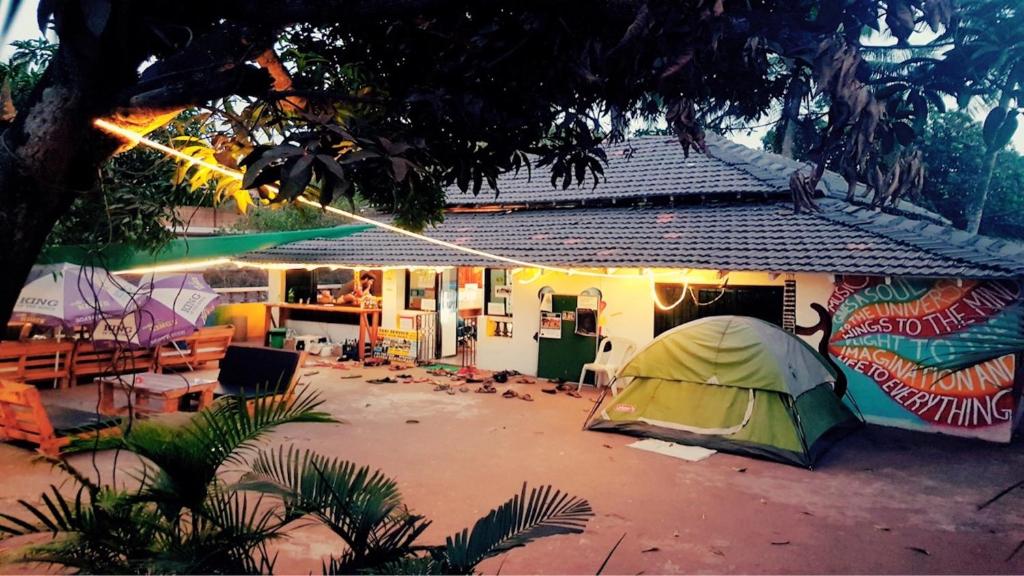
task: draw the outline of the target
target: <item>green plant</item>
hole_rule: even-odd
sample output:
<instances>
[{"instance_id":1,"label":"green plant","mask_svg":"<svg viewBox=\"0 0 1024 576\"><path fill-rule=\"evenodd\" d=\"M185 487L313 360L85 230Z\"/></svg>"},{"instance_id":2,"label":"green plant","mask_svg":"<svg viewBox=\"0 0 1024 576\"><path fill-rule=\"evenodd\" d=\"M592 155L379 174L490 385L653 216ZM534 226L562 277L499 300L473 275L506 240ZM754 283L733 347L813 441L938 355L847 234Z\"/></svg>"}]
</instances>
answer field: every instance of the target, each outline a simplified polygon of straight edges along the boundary
<instances>
[{"instance_id":1,"label":"green plant","mask_svg":"<svg viewBox=\"0 0 1024 576\"><path fill-rule=\"evenodd\" d=\"M582 532L593 511L587 501L544 486L518 494L439 546L416 544L430 521L409 511L403 503L395 481L367 467L292 447L257 450L258 441L271 429L286 422L329 422L331 417L315 410L321 402L315 395L301 393L289 404L259 400L250 413L243 400L226 399L196 416L183 428L155 421L136 422L122 437L84 445L80 449L122 448L142 457L145 464L137 476L140 488L130 491L93 483L67 463L58 463L80 486L71 499L54 487L41 496L42 506L20 501L28 517L0 513L0 533L15 535L50 532L52 541L22 551L21 560L53 563L91 573L271 573L275 559L267 544L286 535L286 528L300 519L314 519L330 529L345 546L322 564L326 574L375 573L471 574L481 561L541 537ZM246 464L246 471L236 483L226 483L218 474L226 464Z\"/></svg>"},{"instance_id":2,"label":"green plant","mask_svg":"<svg viewBox=\"0 0 1024 576\"><path fill-rule=\"evenodd\" d=\"M227 465L242 465L266 433L287 422L332 422L331 416L315 409L322 403L316 394L302 391L291 402L273 402L270 396L255 400L250 409L244 399L230 397L219 400L212 408L199 412L182 427L156 420L132 422L121 437L86 442L73 448L83 451L117 448L141 456L144 465L133 475L139 486L132 490L93 482L65 461L58 463L79 486L72 499L62 494L54 485L43 497L41 506L22 501L18 502L30 516L23 518L10 514L0 514L0 533L15 535L49 532L53 538L47 543L21 550L19 560L52 563L76 569L84 573L247 573L270 572L274 558L267 552L266 543L280 537L288 522L279 509L224 482L217 474Z\"/></svg>"},{"instance_id":3,"label":"green plant","mask_svg":"<svg viewBox=\"0 0 1024 576\"><path fill-rule=\"evenodd\" d=\"M343 460L331 460L307 450L280 447L276 450L261 451L255 458L250 472L240 481L240 487L278 496L284 502L287 518L314 517L338 536L346 544L343 552L324 563L324 574L394 573L469 574L483 560L541 537L582 532L593 511L588 502L545 486L527 491L525 483L521 492L477 521L473 527L448 537L444 546L418 546L415 541L431 523L423 517L411 513L402 502L396 483L381 473Z\"/></svg>"}]
</instances>

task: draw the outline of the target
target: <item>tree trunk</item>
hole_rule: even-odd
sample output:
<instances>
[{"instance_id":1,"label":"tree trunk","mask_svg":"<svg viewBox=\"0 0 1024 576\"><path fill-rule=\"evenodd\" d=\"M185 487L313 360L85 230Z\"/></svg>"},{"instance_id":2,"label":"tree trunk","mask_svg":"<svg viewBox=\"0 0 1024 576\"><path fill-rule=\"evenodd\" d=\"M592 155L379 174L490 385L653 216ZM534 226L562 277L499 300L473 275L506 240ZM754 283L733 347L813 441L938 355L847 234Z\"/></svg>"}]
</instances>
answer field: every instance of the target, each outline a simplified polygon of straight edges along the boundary
<instances>
[{"instance_id":1,"label":"tree trunk","mask_svg":"<svg viewBox=\"0 0 1024 576\"><path fill-rule=\"evenodd\" d=\"M776 127L776 147L779 154L789 158L794 158L797 123L799 116L801 103L806 91L806 86L801 78L799 68L794 65L791 69L791 78L785 94L779 121Z\"/></svg>"},{"instance_id":2,"label":"tree trunk","mask_svg":"<svg viewBox=\"0 0 1024 576\"><path fill-rule=\"evenodd\" d=\"M9 127L0 134L0 193L3 197L0 212L0 251L5 265L0 281L0 321L7 322L29 271L43 248L46 238L61 215L66 213L77 196L95 185L99 167L117 149L118 143L92 126L92 119L110 112L117 84L112 81L112 62L101 63L100 50L89 51L62 44L50 65L23 108Z\"/></svg>"},{"instance_id":3,"label":"tree trunk","mask_svg":"<svg viewBox=\"0 0 1024 576\"><path fill-rule=\"evenodd\" d=\"M977 197L973 199L965 208L965 230L971 234L978 234L989 192L998 154L1002 150L993 150L989 149L984 156L983 169L983 177L980 189Z\"/></svg>"}]
</instances>

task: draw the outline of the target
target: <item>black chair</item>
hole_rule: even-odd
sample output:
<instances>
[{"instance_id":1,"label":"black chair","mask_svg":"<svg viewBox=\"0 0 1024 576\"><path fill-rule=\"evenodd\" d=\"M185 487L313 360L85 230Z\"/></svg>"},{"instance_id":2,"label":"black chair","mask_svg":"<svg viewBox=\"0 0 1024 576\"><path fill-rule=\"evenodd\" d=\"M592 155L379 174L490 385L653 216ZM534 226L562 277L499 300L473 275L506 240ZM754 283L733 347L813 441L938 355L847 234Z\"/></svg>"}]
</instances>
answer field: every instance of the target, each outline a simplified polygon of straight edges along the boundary
<instances>
[{"instance_id":1,"label":"black chair","mask_svg":"<svg viewBox=\"0 0 1024 576\"><path fill-rule=\"evenodd\" d=\"M220 363L220 372L218 378L218 386L214 393L214 397L231 396L242 396L248 400L269 396L279 396L286 397L290 395L298 379L304 353L295 351L261 347L230 345Z\"/></svg>"}]
</instances>

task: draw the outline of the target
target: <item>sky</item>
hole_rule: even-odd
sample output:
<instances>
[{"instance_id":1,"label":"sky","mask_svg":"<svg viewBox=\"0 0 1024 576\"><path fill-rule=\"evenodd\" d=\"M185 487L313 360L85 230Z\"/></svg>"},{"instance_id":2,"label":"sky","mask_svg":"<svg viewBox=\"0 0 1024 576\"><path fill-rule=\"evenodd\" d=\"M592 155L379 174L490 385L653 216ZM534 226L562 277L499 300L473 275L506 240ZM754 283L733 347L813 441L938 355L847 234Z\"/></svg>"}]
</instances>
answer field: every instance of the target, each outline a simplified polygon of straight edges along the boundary
<instances>
[{"instance_id":1,"label":"sky","mask_svg":"<svg viewBox=\"0 0 1024 576\"><path fill-rule=\"evenodd\" d=\"M0 50L0 61L4 61L9 58L13 50L10 46L10 41L39 38L40 34L35 17L37 2L33 0L23 0L23 4L5 41L5 45ZM730 134L729 138L739 143L755 149L762 149L761 139L770 128L762 125L769 124L769 118L754 123L759 126L751 130L737 131ZM1018 129L1010 145L1024 155L1024 128ZM981 123L989 109L979 106L970 111L973 117ZM929 41L931 33L927 31L923 33L918 33L910 38L915 44ZM6 14L10 0L0 0L0 14ZM879 44L887 40L879 39Z\"/></svg>"}]
</instances>

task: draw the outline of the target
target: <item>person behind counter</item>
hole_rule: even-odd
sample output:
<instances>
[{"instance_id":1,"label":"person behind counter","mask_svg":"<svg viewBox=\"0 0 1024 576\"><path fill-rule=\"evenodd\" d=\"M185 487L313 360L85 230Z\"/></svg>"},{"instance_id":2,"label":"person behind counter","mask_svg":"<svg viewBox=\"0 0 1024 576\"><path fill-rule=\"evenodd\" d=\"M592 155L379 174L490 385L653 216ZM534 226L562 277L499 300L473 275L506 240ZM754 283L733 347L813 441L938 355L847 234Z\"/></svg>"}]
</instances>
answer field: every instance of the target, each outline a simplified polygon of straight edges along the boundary
<instances>
[{"instance_id":1,"label":"person behind counter","mask_svg":"<svg viewBox=\"0 0 1024 576\"><path fill-rule=\"evenodd\" d=\"M342 294L333 300L330 291L326 290L321 290L318 296L318 302L323 303L328 303L332 302L344 305L353 305L360 306L364 295L371 294L375 279L374 275L368 272L364 272L360 275L358 284L353 280L343 285L340 291Z\"/></svg>"}]
</instances>

